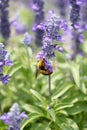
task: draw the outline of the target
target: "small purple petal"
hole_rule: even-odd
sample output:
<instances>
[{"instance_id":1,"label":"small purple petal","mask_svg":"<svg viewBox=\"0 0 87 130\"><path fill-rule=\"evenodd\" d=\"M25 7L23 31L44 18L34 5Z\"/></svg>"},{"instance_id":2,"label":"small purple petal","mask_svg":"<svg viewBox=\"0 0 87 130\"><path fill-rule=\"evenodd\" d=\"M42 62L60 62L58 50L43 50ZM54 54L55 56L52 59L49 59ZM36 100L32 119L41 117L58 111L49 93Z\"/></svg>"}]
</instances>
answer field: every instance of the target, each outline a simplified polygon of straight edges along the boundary
<instances>
[{"instance_id":1,"label":"small purple petal","mask_svg":"<svg viewBox=\"0 0 87 130\"><path fill-rule=\"evenodd\" d=\"M59 52L63 52L64 51L62 47L58 45L57 45L55 49L59 51Z\"/></svg>"},{"instance_id":2,"label":"small purple petal","mask_svg":"<svg viewBox=\"0 0 87 130\"><path fill-rule=\"evenodd\" d=\"M36 59L40 60L41 59L45 57L45 52L43 50L41 51L36 55Z\"/></svg>"},{"instance_id":3,"label":"small purple petal","mask_svg":"<svg viewBox=\"0 0 87 130\"><path fill-rule=\"evenodd\" d=\"M3 61L0 61L0 67L4 65Z\"/></svg>"},{"instance_id":4,"label":"small purple petal","mask_svg":"<svg viewBox=\"0 0 87 130\"><path fill-rule=\"evenodd\" d=\"M38 11L40 8L37 4L33 4L32 8L34 11Z\"/></svg>"},{"instance_id":5,"label":"small purple petal","mask_svg":"<svg viewBox=\"0 0 87 130\"><path fill-rule=\"evenodd\" d=\"M21 118L28 118L28 116L24 113L26 112L22 112L20 115Z\"/></svg>"},{"instance_id":6,"label":"small purple petal","mask_svg":"<svg viewBox=\"0 0 87 130\"><path fill-rule=\"evenodd\" d=\"M37 25L36 29L45 30L45 28L43 24L42 23L38 25Z\"/></svg>"},{"instance_id":7,"label":"small purple petal","mask_svg":"<svg viewBox=\"0 0 87 130\"><path fill-rule=\"evenodd\" d=\"M9 66L13 66L13 62L11 61L5 61L5 65Z\"/></svg>"},{"instance_id":8,"label":"small purple petal","mask_svg":"<svg viewBox=\"0 0 87 130\"><path fill-rule=\"evenodd\" d=\"M2 82L3 84L7 84L9 81L11 77L11 76L6 75L2 77Z\"/></svg>"},{"instance_id":9,"label":"small purple petal","mask_svg":"<svg viewBox=\"0 0 87 130\"><path fill-rule=\"evenodd\" d=\"M0 119L1 120L6 124L9 124L8 114L7 113L3 113L5 114L1 116Z\"/></svg>"}]
</instances>

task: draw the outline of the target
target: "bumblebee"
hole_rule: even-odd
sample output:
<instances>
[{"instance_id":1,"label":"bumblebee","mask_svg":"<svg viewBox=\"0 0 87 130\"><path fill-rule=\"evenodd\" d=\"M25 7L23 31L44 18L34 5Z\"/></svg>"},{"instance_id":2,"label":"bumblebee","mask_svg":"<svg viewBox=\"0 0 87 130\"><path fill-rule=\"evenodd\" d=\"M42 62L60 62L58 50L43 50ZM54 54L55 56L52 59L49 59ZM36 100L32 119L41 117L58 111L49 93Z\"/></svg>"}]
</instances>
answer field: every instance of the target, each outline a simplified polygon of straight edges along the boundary
<instances>
[{"instance_id":1,"label":"bumblebee","mask_svg":"<svg viewBox=\"0 0 87 130\"><path fill-rule=\"evenodd\" d=\"M43 59L40 59L37 65L36 76L37 77L40 73L44 75L48 75L52 74L52 70L51 72L47 67L46 62L47 62L45 58L41 58Z\"/></svg>"}]
</instances>

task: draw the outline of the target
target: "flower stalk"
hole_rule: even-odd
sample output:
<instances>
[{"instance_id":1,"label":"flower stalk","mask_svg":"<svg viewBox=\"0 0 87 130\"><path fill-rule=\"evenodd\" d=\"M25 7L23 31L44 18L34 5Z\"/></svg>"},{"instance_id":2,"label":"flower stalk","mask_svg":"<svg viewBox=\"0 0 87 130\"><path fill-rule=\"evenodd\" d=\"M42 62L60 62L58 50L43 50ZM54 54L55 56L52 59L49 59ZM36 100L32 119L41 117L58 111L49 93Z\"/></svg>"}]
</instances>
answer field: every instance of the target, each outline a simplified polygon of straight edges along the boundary
<instances>
[{"instance_id":1,"label":"flower stalk","mask_svg":"<svg viewBox=\"0 0 87 130\"><path fill-rule=\"evenodd\" d=\"M52 100L51 95L52 97L51 92L51 74L50 76L49 74L48 79L49 91L49 98L50 104Z\"/></svg>"}]
</instances>

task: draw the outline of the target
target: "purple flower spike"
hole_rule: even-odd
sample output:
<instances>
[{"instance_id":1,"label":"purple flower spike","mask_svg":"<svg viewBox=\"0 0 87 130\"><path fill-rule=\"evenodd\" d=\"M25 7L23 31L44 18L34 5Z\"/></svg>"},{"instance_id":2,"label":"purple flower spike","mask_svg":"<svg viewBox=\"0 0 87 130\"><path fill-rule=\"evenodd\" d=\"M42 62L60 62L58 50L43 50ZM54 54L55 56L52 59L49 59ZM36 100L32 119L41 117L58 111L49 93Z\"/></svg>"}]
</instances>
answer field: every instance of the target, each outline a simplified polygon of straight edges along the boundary
<instances>
[{"instance_id":1,"label":"purple flower spike","mask_svg":"<svg viewBox=\"0 0 87 130\"><path fill-rule=\"evenodd\" d=\"M9 130L20 130L21 125L22 123L22 119L27 118L29 117L23 112L21 114L20 110L19 105L16 103L15 102L8 113L6 113L0 117L0 121L1 119L4 123L9 125Z\"/></svg>"},{"instance_id":2,"label":"purple flower spike","mask_svg":"<svg viewBox=\"0 0 87 130\"><path fill-rule=\"evenodd\" d=\"M42 44L42 42L44 31L45 30L41 29L40 25L39 27L40 23L44 20L44 0L31 0L33 1L32 8L34 12L35 17L33 30L35 31L35 41L36 45L41 46ZM37 28L37 26L38 26L38 27Z\"/></svg>"},{"instance_id":3,"label":"purple flower spike","mask_svg":"<svg viewBox=\"0 0 87 130\"><path fill-rule=\"evenodd\" d=\"M17 21L14 21L11 23L14 28L17 35L18 35L22 34L26 32L27 28L25 24L22 24Z\"/></svg>"},{"instance_id":4,"label":"purple flower spike","mask_svg":"<svg viewBox=\"0 0 87 130\"><path fill-rule=\"evenodd\" d=\"M1 42L0 45L0 80L3 84L7 84L9 81L11 77L9 75L5 75L4 77L3 72L3 67L6 66L12 66L13 64L12 60L11 59L10 53L7 52L4 48L3 44Z\"/></svg>"},{"instance_id":5,"label":"purple flower spike","mask_svg":"<svg viewBox=\"0 0 87 130\"><path fill-rule=\"evenodd\" d=\"M24 45L29 46L30 46L30 45L32 42L32 37L26 32L24 35L24 37L22 41Z\"/></svg>"},{"instance_id":6,"label":"purple flower spike","mask_svg":"<svg viewBox=\"0 0 87 130\"><path fill-rule=\"evenodd\" d=\"M9 16L9 11L8 10L9 4L9 0L0 0L0 8L1 6L0 11L0 29L2 37L6 40L10 37L10 27L9 18L8 20Z\"/></svg>"}]
</instances>

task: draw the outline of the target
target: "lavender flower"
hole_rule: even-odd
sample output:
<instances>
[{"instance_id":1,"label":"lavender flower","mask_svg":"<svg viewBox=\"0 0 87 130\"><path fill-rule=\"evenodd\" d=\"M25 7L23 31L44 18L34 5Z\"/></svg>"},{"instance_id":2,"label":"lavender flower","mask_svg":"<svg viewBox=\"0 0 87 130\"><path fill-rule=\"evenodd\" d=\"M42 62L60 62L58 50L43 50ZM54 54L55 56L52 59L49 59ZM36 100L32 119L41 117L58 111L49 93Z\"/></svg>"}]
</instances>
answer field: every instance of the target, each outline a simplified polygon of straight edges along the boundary
<instances>
[{"instance_id":1,"label":"lavender flower","mask_svg":"<svg viewBox=\"0 0 87 130\"><path fill-rule=\"evenodd\" d=\"M41 46L42 44L42 40L44 31L40 28L37 28L37 27L44 19L44 0L33 0L33 3L32 8L35 13L35 21L33 29L35 31L36 35L36 43L35 41L36 45Z\"/></svg>"},{"instance_id":2,"label":"lavender flower","mask_svg":"<svg viewBox=\"0 0 87 130\"><path fill-rule=\"evenodd\" d=\"M15 21L11 22L11 23L14 28L17 35L19 35L25 33L27 29L26 26L26 25L18 23L18 21Z\"/></svg>"},{"instance_id":3,"label":"lavender flower","mask_svg":"<svg viewBox=\"0 0 87 130\"><path fill-rule=\"evenodd\" d=\"M78 30L76 30L72 29L72 45L71 46L74 51L74 53L72 55L72 59L74 59L77 54L83 55L83 52L81 48L81 44L83 43L84 39L83 32L80 32L79 28Z\"/></svg>"},{"instance_id":4,"label":"lavender flower","mask_svg":"<svg viewBox=\"0 0 87 130\"><path fill-rule=\"evenodd\" d=\"M7 113L6 113L0 117L0 120L4 121L4 123L9 125L9 130L20 130L21 125L22 123L22 121L25 117L25 120L28 116L23 112L21 114L19 106L17 103L14 103L10 109L11 110Z\"/></svg>"},{"instance_id":5,"label":"lavender flower","mask_svg":"<svg viewBox=\"0 0 87 130\"><path fill-rule=\"evenodd\" d=\"M87 0L76 0L76 3L79 5L86 3L87 3Z\"/></svg>"},{"instance_id":6,"label":"lavender flower","mask_svg":"<svg viewBox=\"0 0 87 130\"><path fill-rule=\"evenodd\" d=\"M3 74L0 74L0 80L1 80L3 84L7 84L10 80L11 76L7 75L4 76Z\"/></svg>"},{"instance_id":7,"label":"lavender flower","mask_svg":"<svg viewBox=\"0 0 87 130\"><path fill-rule=\"evenodd\" d=\"M72 4L72 7L70 15L70 19L72 23L72 27L73 26L79 21L80 15L80 6L76 4L73 6Z\"/></svg>"},{"instance_id":8,"label":"lavender flower","mask_svg":"<svg viewBox=\"0 0 87 130\"><path fill-rule=\"evenodd\" d=\"M44 37L43 41L43 45L42 50L44 51L45 55L45 57L49 59L53 57L55 57L54 49L55 49L53 44L52 43L52 39L51 39L48 37Z\"/></svg>"},{"instance_id":9,"label":"lavender flower","mask_svg":"<svg viewBox=\"0 0 87 130\"><path fill-rule=\"evenodd\" d=\"M0 30L3 38L6 40L10 37L10 25L8 17L9 13L7 9L9 6L9 0L1 0L0 3L1 9L0 7L1 13L1 21L0 25L1 24L0 28L2 29Z\"/></svg>"},{"instance_id":10,"label":"lavender flower","mask_svg":"<svg viewBox=\"0 0 87 130\"><path fill-rule=\"evenodd\" d=\"M81 21L83 29L83 30L87 30L87 1L81 5Z\"/></svg>"},{"instance_id":11,"label":"lavender flower","mask_svg":"<svg viewBox=\"0 0 87 130\"><path fill-rule=\"evenodd\" d=\"M65 25L66 26L65 22L60 20L55 14L54 12L50 11L49 13L50 15L47 20L46 20L44 24L41 24L41 28L44 29L43 43L42 50L42 51L38 53L36 57L38 58L42 58L46 57L44 58L49 59L55 57L55 50L58 50L59 52L63 52L62 46L61 48L62 49L60 49L55 46L58 46L53 43L55 41L61 41L61 42L63 41L62 38L61 34L59 32L62 28L62 30L66 30L65 27L66 29Z\"/></svg>"},{"instance_id":12,"label":"lavender flower","mask_svg":"<svg viewBox=\"0 0 87 130\"><path fill-rule=\"evenodd\" d=\"M72 57L73 60L75 58L77 54L81 54L82 56L83 52L81 48L81 44L82 44L84 39L83 35L83 31L81 23L81 3L80 5L81 0L70 0L70 3L72 8L71 9L70 18L72 25L72 31L71 29L72 37L72 46L71 44L73 51L73 53L71 57Z\"/></svg>"},{"instance_id":13,"label":"lavender flower","mask_svg":"<svg viewBox=\"0 0 87 130\"><path fill-rule=\"evenodd\" d=\"M58 45L54 48L58 51L61 52L63 52L64 51L62 47Z\"/></svg>"},{"instance_id":14,"label":"lavender flower","mask_svg":"<svg viewBox=\"0 0 87 130\"><path fill-rule=\"evenodd\" d=\"M3 70L4 66L12 66L13 64L9 53L4 49L4 46L1 42L0 44L0 82L1 80L3 84L7 84L9 81L11 77L7 75L5 75L3 74Z\"/></svg>"},{"instance_id":15,"label":"lavender flower","mask_svg":"<svg viewBox=\"0 0 87 130\"><path fill-rule=\"evenodd\" d=\"M29 46L30 46L30 45L32 42L32 37L26 32L24 35L24 37L22 41L24 45Z\"/></svg>"},{"instance_id":16,"label":"lavender flower","mask_svg":"<svg viewBox=\"0 0 87 130\"><path fill-rule=\"evenodd\" d=\"M45 36L49 37L50 39L59 41L59 36L60 36L59 32L61 23L60 19L58 18L54 12L50 11L49 14L49 16L45 23Z\"/></svg>"}]
</instances>

